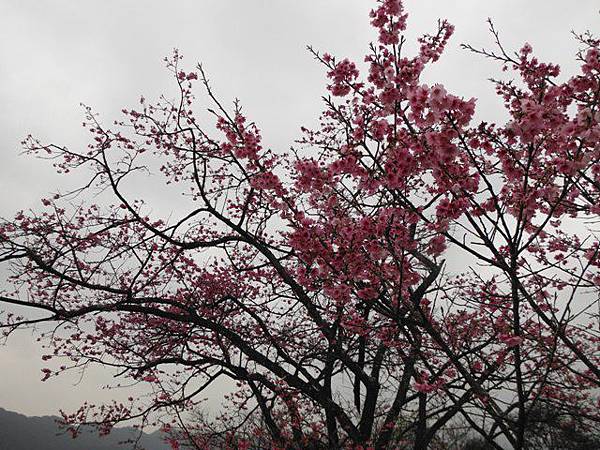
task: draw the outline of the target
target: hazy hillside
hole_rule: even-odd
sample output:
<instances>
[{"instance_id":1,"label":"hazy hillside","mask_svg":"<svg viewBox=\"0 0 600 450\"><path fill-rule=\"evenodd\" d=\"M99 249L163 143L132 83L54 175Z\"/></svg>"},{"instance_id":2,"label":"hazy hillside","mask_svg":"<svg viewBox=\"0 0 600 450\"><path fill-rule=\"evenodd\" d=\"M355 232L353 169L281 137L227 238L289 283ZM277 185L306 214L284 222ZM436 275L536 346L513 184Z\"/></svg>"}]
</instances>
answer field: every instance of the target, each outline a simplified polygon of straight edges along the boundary
<instances>
[{"instance_id":1,"label":"hazy hillside","mask_svg":"<svg viewBox=\"0 0 600 450\"><path fill-rule=\"evenodd\" d=\"M117 428L108 436L100 437L95 433L87 432L83 433L76 439L72 439L70 435L61 433L56 424L56 417L47 416L43 417L29 417L0 408L0 450L130 450L134 444L127 444L119 445L119 443L136 436L136 431L132 428ZM171 448L160 439L160 434L158 432L151 434L144 434L139 442L147 450L166 450Z\"/></svg>"}]
</instances>

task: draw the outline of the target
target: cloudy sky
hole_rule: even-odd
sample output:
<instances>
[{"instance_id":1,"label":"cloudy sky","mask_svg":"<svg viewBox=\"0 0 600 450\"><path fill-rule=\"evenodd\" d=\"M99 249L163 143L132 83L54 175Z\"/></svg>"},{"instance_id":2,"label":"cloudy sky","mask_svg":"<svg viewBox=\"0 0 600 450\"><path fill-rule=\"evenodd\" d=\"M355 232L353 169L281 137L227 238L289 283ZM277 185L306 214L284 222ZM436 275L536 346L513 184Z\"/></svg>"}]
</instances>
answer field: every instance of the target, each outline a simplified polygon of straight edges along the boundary
<instances>
[{"instance_id":1,"label":"cloudy sky","mask_svg":"<svg viewBox=\"0 0 600 450\"><path fill-rule=\"evenodd\" d=\"M313 123L321 108L319 98L324 92L325 81L323 69L313 61L305 48L308 43L321 50L360 61L374 36L366 17L374 2L366 0L181 0L177 2L116 0L0 0L0 216L11 216L19 209L36 208L42 196L61 187L74 187L74 181L54 175L49 164L20 155L20 142L29 132L39 138L75 148L86 144L87 133L81 129L82 102L93 107L109 124L121 109L135 104L141 94L153 99L162 93L174 95L176 86L161 62L176 46L186 58L184 64L191 68L202 62L219 97L226 102L239 97L249 117L261 126L266 143L275 149L286 150L298 134L299 125ZM541 59L560 63L566 76L577 70L573 57L578 46L569 33L598 29L600 0L578 0L572 3L555 0L405 0L409 14L409 38L434 30L437 18L448 18L457 30L442 60L426 74L428 83L442 82L454 94L478 98L478 118L488 120L502 120L501 104L487 79L500 73L496 64L458 48L464 42L490 48L492 44L485 20L492 17L507 48L516 49L528 41ZM84 399L100 401L125 395L98 390L110 380L110 373L93 370L82 381L75 375L40 383L43 353L28 333L20 333L0 349L0 406L30 415L55 414L59 408L75 410ZM160 192L148 188L148 199L160 198ZM213 403L219 403L215 392Z\"/></svg>"}]
</instances>

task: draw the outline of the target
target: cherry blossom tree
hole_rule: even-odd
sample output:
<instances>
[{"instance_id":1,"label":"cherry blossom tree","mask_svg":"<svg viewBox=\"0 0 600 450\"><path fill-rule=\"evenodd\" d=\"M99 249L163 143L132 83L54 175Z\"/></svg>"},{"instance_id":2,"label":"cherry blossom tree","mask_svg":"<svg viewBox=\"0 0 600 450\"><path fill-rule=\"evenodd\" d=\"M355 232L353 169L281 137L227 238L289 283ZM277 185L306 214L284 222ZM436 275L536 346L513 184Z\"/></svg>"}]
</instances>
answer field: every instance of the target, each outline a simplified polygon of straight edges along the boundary
<instances>
[{"instance_id":1,"label":"cherry blossom tree","mask_svg":"<svg viewBox=\"0 0 600 450\"><path fill-rule=\"evenodd\" d=\"M409 54L404 35L408 16L399 0L379 0L369 18L378 35L362 65L308 48L327 71L329 92L318 128L306 129L290 153L263 148L259 127L245 116L237 100L229 109L216 97L202 66L186 72L177 51L165 61L179 88L178 99L142 100L109 128L88 107L85 123L93 139L81 152L28 137L23 144L30 154L51 160L59 173L89 173L85 186L43 199L40 211L24 211L0 223L0 260L11 267L1 298L0 325L6 337L19 328L36 327L49 350L43 379L94 363L114 368L120 380L145 385L153 395L98 407L88 404L63 418L67 424L94 423L105 433L116 423L133 418L159 421L172 435L172 447L211 448L455 448L439 437L460 423L490 448L527 448L527 426L540 410L552 410L593 428L600 419L596 391L600 384L599 245L597 231L600 208L600 41L588 34L578 35L580 72L560 82L558 65L538 61L528 43L515 53L505 50L491 22L494 51L466 48L496 62L511 78L493 81L509 119L503 124L474 121L476 101L452 94L440 83L429 86L421 80L424 70L440 58L454 26L441 20L434 32L419 37L417 54ZM132 195L132 186L150 171L161 172L168 188L186 196L170 217L157 217L148 198ZM186 420L186 412L199 411L205 391L221 378L237 385L222 413ZM192 86L199 84L207 96L214 127L199 118Z\"/></svg>"}]
</instances>

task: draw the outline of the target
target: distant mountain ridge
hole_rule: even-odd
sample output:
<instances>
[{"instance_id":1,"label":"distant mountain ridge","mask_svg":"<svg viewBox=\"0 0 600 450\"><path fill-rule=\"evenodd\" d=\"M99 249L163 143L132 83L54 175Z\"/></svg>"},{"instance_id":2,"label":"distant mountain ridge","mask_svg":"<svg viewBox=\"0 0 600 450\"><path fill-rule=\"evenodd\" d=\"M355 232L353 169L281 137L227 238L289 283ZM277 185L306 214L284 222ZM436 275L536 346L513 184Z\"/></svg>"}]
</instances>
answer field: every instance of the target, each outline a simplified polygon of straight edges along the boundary
<instances>
[{"instance_id":1,"label":"distant mountain ridge","mask_svg":"<svg viewBox=\"0 0 600 450\"><path fill-rule=\"evenodd\" d=\"M116 428L107 436L100 437L95 431L84 431L75 439L58 428L56 421L58 417L51 416L35 417L30 417L0 408L0 450L129 450L133 449L133 444L118 444L124 441L135 438L139 432L133 428ZM170 450L170 448L162 439L159 431L149 434L144 433L140 439L139 444L146 450Z\"/></svg>"}]
</instances>

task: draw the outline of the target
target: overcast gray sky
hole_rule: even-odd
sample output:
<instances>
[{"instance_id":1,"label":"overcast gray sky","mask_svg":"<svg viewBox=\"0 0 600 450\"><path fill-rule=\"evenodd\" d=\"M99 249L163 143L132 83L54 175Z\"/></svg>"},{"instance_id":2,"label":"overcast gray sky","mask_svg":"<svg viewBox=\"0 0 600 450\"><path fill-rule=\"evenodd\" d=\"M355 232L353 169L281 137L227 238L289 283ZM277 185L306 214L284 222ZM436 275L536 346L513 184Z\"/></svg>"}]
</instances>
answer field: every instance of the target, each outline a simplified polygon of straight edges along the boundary
<instances>
[{"instance_id":1,"label":"overcast gray sky","mask_svg":"<svg viewBox=\"0 0 600 450\"><path fill-rule=\"evenodd\" d=\"M0 215L11 216L17 209L36 208L45 193L75 184L54 174L49 164L19 155L19 143L28 133L48 141L75 147L85 145L88 134L80 126L82 115L81 102L93 107L109 124L122 108L134 105L142 94L151 99L162 93L174 93L175 84L161 62L176 47L180 49L189 68L202 61L220 98L226 102L239 96L249 117L261 126L265 140L272 148L286 150L298 134L300 124L310 124L319 115L325 83L324 71L304 49L307 44L332 54L361 61L374 35L368 24L368 11L375 2L366 0L180 0L176 2L115 0L0 0L0 188L2 193ZM500 73L496 64L459 49L460 42L492 47L485 18L492 17L507 47L516 49L527 40L540 58L561 64L565 76L577 69L573 57L577 47L569 31L598 30L600 0L579 0L571 2L552 0L405 0L410 15L408 36L413 38L422 33L434 30L437 18L447 18L457 29L441 61L426 74L428 82L441 82L454 94L478 98L478 118L489 120L502 120L501 104L487 79ZM0 349L0 406L30 415L55 414L59 408L74 410L86 399L96 402L127 395L101 391L97 388L110 381L110 374L99 369L89 373L81 383L75 375L40 383L43 353L28 333L20 333ZM148 199L160 198L160 193L148 191ZM216 392L212 404L220 402Z\"/></svg>"}]
</instances>

